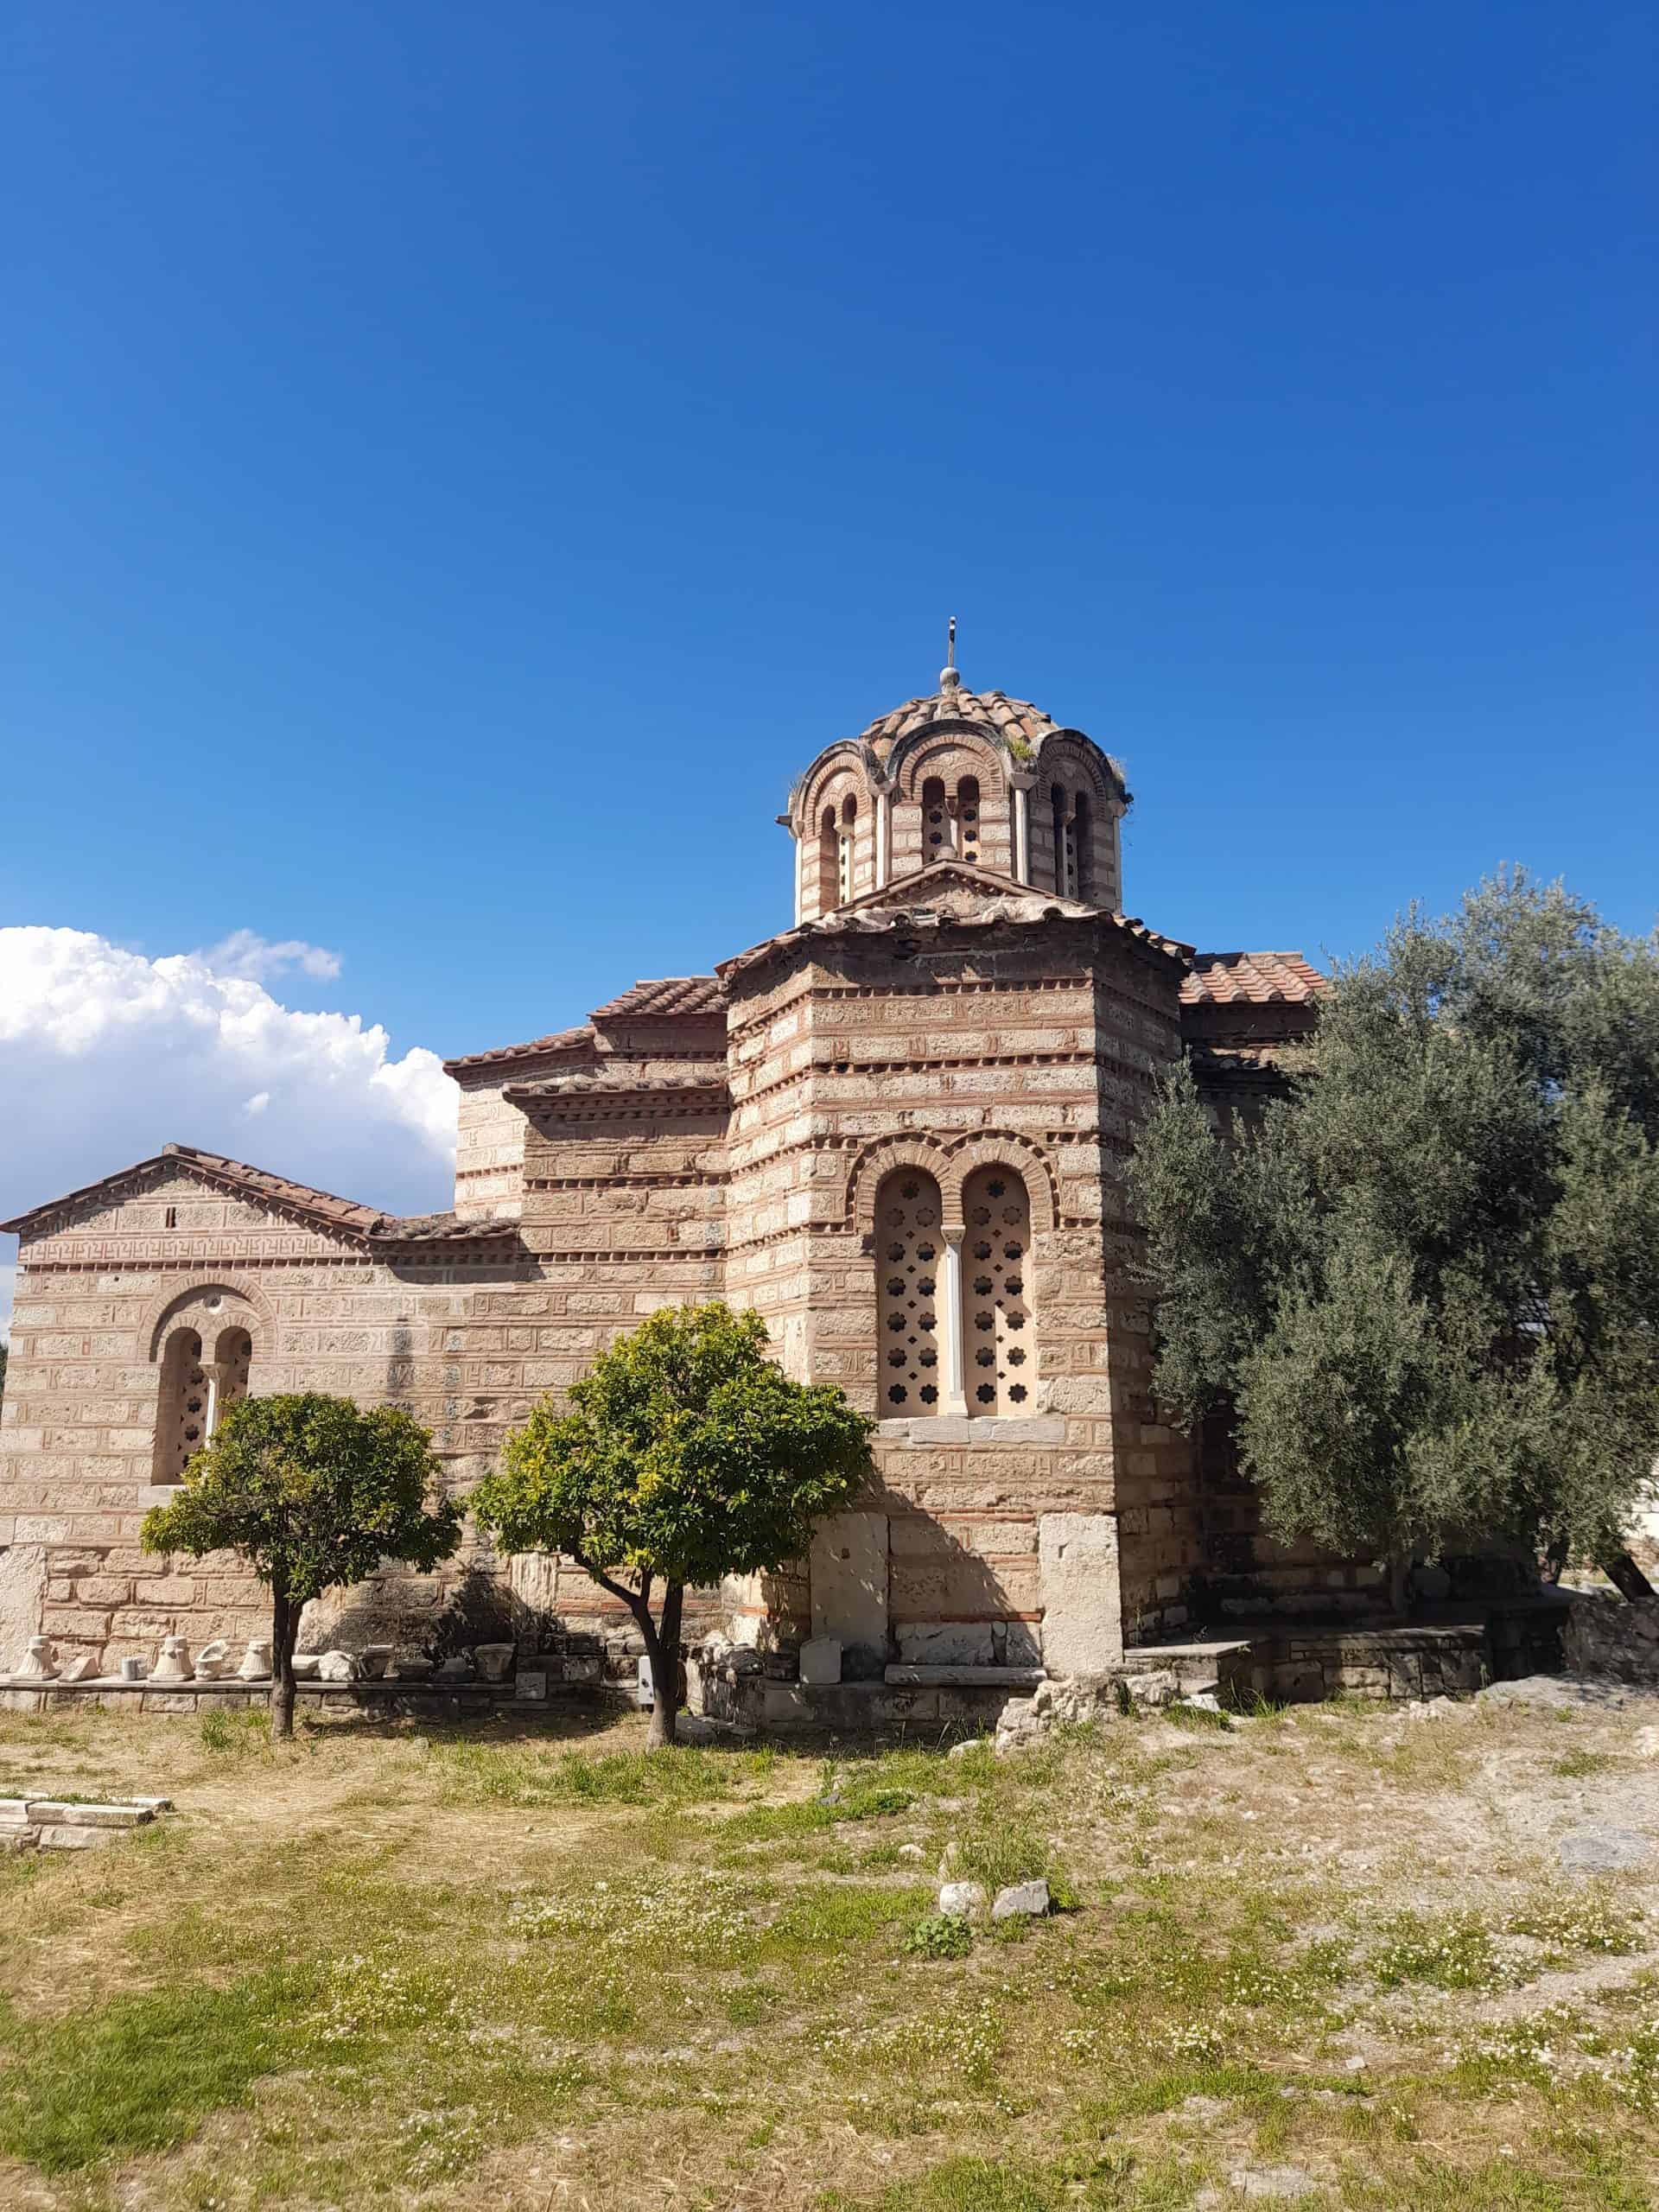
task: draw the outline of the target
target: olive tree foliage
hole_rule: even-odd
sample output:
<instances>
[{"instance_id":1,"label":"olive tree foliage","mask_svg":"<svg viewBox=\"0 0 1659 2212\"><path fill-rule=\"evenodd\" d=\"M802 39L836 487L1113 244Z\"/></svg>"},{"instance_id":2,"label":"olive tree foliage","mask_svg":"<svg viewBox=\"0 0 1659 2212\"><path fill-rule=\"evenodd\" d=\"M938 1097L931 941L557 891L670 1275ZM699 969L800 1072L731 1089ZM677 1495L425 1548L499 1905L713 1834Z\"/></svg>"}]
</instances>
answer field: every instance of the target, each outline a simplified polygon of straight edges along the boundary
<instances>
[{"instance_id":1,"label":"olive tree foliage","mask_svg":"<svg viewBox=\"0 0 1659 2212\"><path fill-rule=\"evenodd\" d=\"M501 1467L473 1493L474 1515L507 1552L557 1551L569 1557L632 1611L651 1658L655 1693L650 1744L671 1743L675 1736L684 1590L716 1584L723 1575L773 1569L805 1554L815 1522L848 1504L868 1471L870 1424L835 1387L798 1385L766 1357L767 1332L760 1316L711 1304L662 1310L613 1343L570 1388L566 1412L545 1399L505 1441Z\"/></svg>"},{"instance_id":2,"label":"olive tree foliage","mask_svg":"<svg viewBox=\"0 0 1659 2212\"><path fill-rule=\"evenodd\" d=\"M212 1440L187 1463L179 1497L146 1514L140 1535L146 1552L197 1555L227 1549L247 1561L271 1592L273 1667L270 1707L273 1737L291 1736L295 1698L294 1654L302 1607L328 1589L361 1584L391 1560L429 1570L454 1553L461 1541L462 1508L439 1492L440 1471L429 1433L405 1409L385 1407L364 1410L345 1397L308 1393L245 1398L226 1407Z\"/></svg>"},{"instance_id":3,"label":"olive tree foliage","mask_svg":"<svg viewBox=\"0 0 1659 2212\"><path fill-rule=\"evenodd\" d=\"M1268 1532L1391 1560L1395 1570L1484 1530L1533 1545L1556 1573L1569 1560L1599 1561L1630 1595L1647 1587L1625 1550L1624 1530L1647 1488L1659 1435L1659 938L1622 936L1567 891L1508 870L1467 894L1458 913L1434 922L1414 908L1373 954L1340 969L1319 1023L1317 1066L1230 1145L1218 1139L1185 1067L1169 1078L1139 1138L1128 1176L1158 1299L1157 1395L1184 1426L1231 1402L1244 1468L1260 1487Z\"/></svg>"}]
</instances>

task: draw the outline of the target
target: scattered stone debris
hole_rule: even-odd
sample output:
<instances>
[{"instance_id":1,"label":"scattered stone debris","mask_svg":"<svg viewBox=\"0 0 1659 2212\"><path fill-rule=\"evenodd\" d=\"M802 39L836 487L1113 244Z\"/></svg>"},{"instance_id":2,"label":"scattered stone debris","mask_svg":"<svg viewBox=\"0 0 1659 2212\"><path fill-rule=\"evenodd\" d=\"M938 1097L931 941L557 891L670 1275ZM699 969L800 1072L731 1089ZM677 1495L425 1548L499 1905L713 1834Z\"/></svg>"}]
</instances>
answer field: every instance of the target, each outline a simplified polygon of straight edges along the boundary
<instances>
[{"instance_id":1,"label":"scattered stone debris","mask_svg":"<svg viewBox=\"0 0 1659 2212\"><path fill-rule=\"evenodd\" d=\"M998 1891L991 1909L992 1921L999 1922L1023 1916L1037 1917L1047 1915L1052 1908L1050 1891L1046 1879L1039 1878L1006 1886Z\"/></svg>"},{"instance_id":2,"label":"scattered stone debris","mask_svg":"<svg viewBox=\"0 0 1659 2212\"><path fill-rule=\"evenodd\" d=\"M137 1827L150 1824L160 1812L172 1810L172 1800L163 1797L142 1797L128 1801L99 1803L47 1799L0 1798L0 1853L59 1849L75 1850L103 1846Z\"/></svg>"},{"instance_id":3,"label":"scattered stone debris","mask_svg":"<svg viewBox=\"0 0 1659 2212\"><path fill-rule=\"evenodd\" d=\"M975 1918L983 1913L987 1902L987 1893L983 1885L976 1881L947 1881L940 1888L938 1900L939 1911L945 1916L954 1918Z\"/></svg>"}]
</instances>

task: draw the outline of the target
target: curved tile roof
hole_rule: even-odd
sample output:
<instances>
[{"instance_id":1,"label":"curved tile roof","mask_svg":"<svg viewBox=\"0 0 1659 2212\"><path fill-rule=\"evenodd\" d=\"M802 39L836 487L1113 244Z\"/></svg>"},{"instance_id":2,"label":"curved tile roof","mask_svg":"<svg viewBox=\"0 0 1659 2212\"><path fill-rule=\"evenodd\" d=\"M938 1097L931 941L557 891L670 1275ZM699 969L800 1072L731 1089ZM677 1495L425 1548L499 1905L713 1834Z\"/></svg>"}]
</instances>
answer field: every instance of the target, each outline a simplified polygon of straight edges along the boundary
<instances>
[{"instance_id":1,"label":"curved tile roof","mask_svg":"<svg viewBox=\"0 0 1659 2212\"><path fill-rule=\"evenodd\" d=\"M588 1019L594 1024L626 1019L683 1017L720 1014L725 1008L725 995L717 978L712 976L692 976L639 981L615 999L595 1009Z\"/></svg>"},{"instance_id":2,"label":"curved tile roof","mask_svg":"<svg viewBox=\"0 0 1659 2212\"><path fill-rule=\"evenodd\" d=\"M1006 738L1034 748L1047 735L1057 733L1060 727L1033 703L995 690L979 693L956 687L906 702L868 725L858 738L882 757L898 741L937 721L965 719L988 724Z\"/></svg>"},{"instance_id":3,"label":"curved tile roof","mask_svg":"<svg viewBox=\"0 0 1659 2212\"><path fill-rule=\"evenodd\" d=\"M1195 952L1191 973L1183 982L1180 995L1184 1005L1310 1003L1329 993L1331 982L1299 952L1289 951Z\"/></svg>"}]
</instances>

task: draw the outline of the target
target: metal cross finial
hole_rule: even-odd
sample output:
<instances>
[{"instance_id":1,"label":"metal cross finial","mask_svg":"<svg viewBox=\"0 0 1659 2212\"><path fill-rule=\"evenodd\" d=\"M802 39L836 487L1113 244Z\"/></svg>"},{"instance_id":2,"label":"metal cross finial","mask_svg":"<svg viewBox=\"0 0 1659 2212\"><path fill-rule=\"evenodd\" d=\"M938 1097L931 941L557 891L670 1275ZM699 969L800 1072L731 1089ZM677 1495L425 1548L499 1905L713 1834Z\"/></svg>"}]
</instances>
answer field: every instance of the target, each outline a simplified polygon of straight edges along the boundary
<instances>
[{"instance_id":1,"label":"metal cross finial","mask_svg":"<svg viewBox=\"0 0 1659 2212\"><path fill-rule=\"evenodd\" d=\"M941 671L939 682L942 691L953 691L959 687L959 675L956 666L956 649L957 618L953 615L948 620L947 666Z\"/></svg>"}]
</instances>

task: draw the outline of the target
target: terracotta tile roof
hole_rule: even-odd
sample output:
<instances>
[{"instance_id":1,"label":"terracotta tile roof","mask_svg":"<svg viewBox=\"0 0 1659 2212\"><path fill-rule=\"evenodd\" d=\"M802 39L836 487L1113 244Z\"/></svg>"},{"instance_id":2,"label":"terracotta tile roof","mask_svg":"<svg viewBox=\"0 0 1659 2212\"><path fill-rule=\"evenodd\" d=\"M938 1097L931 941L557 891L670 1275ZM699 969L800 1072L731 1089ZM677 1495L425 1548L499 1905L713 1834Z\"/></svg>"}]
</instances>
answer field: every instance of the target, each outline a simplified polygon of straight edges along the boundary
<instances>
[{"instance_id":1,"label":"terracotta tile roof","mask_svg":"<svg viewBox=\"0 0 1659 2212\"><path fill-rule=\"evenodd\" d=\"M383 1217L372 1233L377 1242L400 1244L424 1244L470 1242L483 1239L499 1240L519 1236L519 1223L510 1217L462 1218L450 1211L416 1217Z\"/></svg>"},{"instance_id":2,"label":"terracotta tile roof","mask_svg":"<svg viewBox=\"0 0 1659 2212\"><path fill-rule=\"evenodd\" d=\"M385 1217L374 1209L228 1158L181 1144L168 1143L162 1153L38 1206L0 1227L5 1233L16 1234L100 1193L130 1183L133 1178L176 1162L216 1187L302 1215L321 1224L365 1236Z\"/></svg>"},{"instance_id":3,"label":"terracotta tile roof","mask_svg":"<svg viewBox=\"0 0 1659 2212\"><path fill-rule=\"evenodd\" d=\"M994 690L982 693L958 689L910 700L870 723L861 734L861 740L881 753L904 737L937 720L967 719L989 724L1005 737L1034 747L1060 727L1033 704Z\"/></svg>"},{"instance_id":4,"label":"terracotta tile roof","mask_svg":"<svg viewBox=\"0 0 1659 2212\"><path fill-rule=\"evenodd\" d=\"M232 1187L239 1193L308 1215L340 1227L368 1231L385 1217L378 1210L264 1171L225 1156L212 1154L180 1143L163 1147L163 1156L179 1159L215 1181Z\"/></svg>"},{"instance_id":5,"label":"terracotta tile roof","mask_svg":"<svg viewBox=\"0 0 1659 2212\"><path fill-rule=\"evenodd\" d=\"M160 1154L37 1207L0 1227L4 1233L21 1234L106 1191L115 1197L137 1177L175 1165L181 1166L216 1189L300 1215L318 1225L340 1230L356 1238L395 1244L467 1241L518 1234L518 1223L502 1217L462 1222L452 1212L407 1217L395 1216L232 1159L179 1143L168 1143Z\"/></svg>"},{"instance_id":6,"label":"terracotta tile roof","mask_svg":"<svg viewBox=\"0 0 1659 2212\"><path fill-rule=\"evenodd\" d=\"M1331 990L1330 981L1298 952L1274 951L1196 952L1192 957L1192 970L1183 982L1180 995L1184 1005L1313 1003Z\"/></svg>"},{"instance_id":7,"label":"terracotta tile roof","mask_svg":"<svg viewBox=\"0 0 1659 2212\"><path fill-rule=\"evenodd\" d=\"M706 1096L712 1103L725 1100L728 1094L726 1075L691 1076L651 1076L597 1071L530 1080L507 1087L503 1094L511 1103L569 1097L621 1097L645 1094Z\"/></svg>"},{"instance_id":8,"label":"terracotta tile roof","mask_svg":"<svg viewBox=\"0 0 1659 2212\"><path fill-rule=\"evenodd\" d=\"M594 1011L589 1020L595 1024L627 1019L682 1017L724 1014L725 994L715 976L694 976L639 981L613 1001Z\"/></svg>"},{"instance_id":9,"label":"terracotta tile roof","mask_svg":"<svg viewBox=\"0 0 1659 2212\"><path fill-rule=\"evenodd\" d=\"M811 941L889 933L1039 923L1051 919L1093 921L1122 932L1151 950L1185 965L1192 956L1191 947L1152 931L1140 919L1089 906L1053 893L1014 885L968 864L952 861L928 868L922 876L905 879L861 904L837 909L769 938L720 964L722 981ZM929 904L928 887L942 893L952 887L984 893L966 904Z\"/></svg>"},{"instance_id":10,"label":"terracotta tile roof","mask_svg":"<svg viewBox=\"0 0 1659 2212\"><path fill-rule=\"evenodd\" d=\"M595 1033L589 1023L522 1043L511 1045L450 1059L444 1063L445 1072L452 1073L578 1050L593 1045Z\"/></svg>"}]
</instances>

